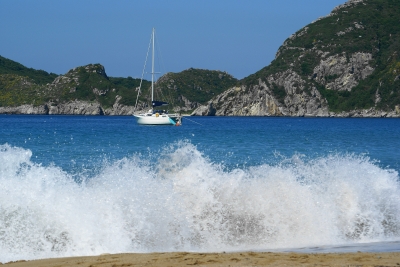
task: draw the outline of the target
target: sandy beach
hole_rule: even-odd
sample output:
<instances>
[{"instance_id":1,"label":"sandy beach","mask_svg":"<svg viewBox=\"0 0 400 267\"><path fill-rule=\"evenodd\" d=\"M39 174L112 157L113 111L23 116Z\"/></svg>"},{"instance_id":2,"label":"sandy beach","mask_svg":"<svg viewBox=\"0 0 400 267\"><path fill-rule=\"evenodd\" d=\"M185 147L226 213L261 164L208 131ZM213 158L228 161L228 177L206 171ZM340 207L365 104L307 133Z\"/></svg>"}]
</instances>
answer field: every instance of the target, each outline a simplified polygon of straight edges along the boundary
<instances>
[{"instance_id":1,"label":"sandy beach","mask_svg":"<svg viewBox=\"0 0 400 267\"><path fill-rule=\"evenodd\" d=\"M400 252L382 253L319 253L315 254L291 253L251 252L223 253L197 253L176 252L172 253L122 254L108 254L96 256L82 257L60 258L29 261L20 261L7 263L3 266L12 267L69 267L73 266L86 267L116 267L139 266L229 266L246 266L250 267L259 266L356 266L400 266Z\"/></svg>"}]
</instances>

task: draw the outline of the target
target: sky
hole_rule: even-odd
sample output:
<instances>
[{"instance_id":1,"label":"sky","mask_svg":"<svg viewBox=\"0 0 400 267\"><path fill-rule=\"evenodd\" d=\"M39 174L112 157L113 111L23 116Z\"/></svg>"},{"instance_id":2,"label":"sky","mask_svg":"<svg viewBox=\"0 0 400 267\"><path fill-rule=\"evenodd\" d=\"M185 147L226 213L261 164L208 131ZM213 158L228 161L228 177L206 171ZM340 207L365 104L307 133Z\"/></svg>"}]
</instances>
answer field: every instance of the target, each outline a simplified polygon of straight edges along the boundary
<instances>
[{"instance_id":1,"label":"sky","mask_svg":"<svg viewBox=\"0 0 400 267\"><path fill-rule=\"evenodd\" d=\"M156 70L161 75L166 72L180 72L186 69L194 68L225 71L238 79L246 77L269 65L274 58L278 49L289 36L318 18L329 14L335 6L342 4L347 0L118 0L0 0L0 55L20 63L29 68L40 69L58 74L65 74L72 68L98 62L103 65L108 76L141 78L152 29L156 29L157 59Z\"/></svg>"}]
</instances>

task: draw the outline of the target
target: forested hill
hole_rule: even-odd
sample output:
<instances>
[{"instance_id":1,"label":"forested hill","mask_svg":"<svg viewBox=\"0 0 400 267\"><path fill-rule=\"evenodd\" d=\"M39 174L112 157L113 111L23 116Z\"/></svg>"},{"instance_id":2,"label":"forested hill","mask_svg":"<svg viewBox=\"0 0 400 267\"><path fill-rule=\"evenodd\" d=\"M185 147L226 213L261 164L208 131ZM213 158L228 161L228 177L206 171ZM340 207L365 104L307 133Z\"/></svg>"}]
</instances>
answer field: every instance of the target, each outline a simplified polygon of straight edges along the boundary
<instances>
[{"instance_id":1,"label":"forested hill","mask_svg":"<svg viewBox=\"0 0 400 267\"><path fill-rule=\"evenodd\" d=\"M276 57L271 64L242 80L240 86L233 87L216 97L205 106L198 109L195 114L199 115L288 116L399 116L400 110L400 0L352 0L334 9L328 16L320 18L296 32L286 40L276 53Z\"/></svg>"},{"instance_id":2,"label":"forested hill","mask_svg":"<svg viewBox=\"0 0 400 267\"><path fill-rule=\"evenodd\" d=\"M31 69L9 59L0 56L0 113L47 114L126 115L130 115L139 110L149 108L150 100L150 82L143 79L141 93L138 98L138 105L135 111L136 100L139 91L140 79L116 77L108 77L104 67L100 64L91 64L74 68L63 75L58 75L40 70ZM167 73L158 80L155 87L157 96L171 103L168 108L176 111L189 112L208 101L214 96L226 90L238 82L235 78L225 72L195 69L190 69L177 73Z\"/></svg>"},{"instance_id":3,"label":"forested hill","mask_svg":"<svg viewBox=\"0 0 400 267\"><path fill-rule=\"evenodd\" d=\"M162 97L161 92L165 95L167 92L167 100L173 103L185 111L193 110L202 104L206 104L211 98L223 92L238 83L238 80L226 72L191 68L178 73L168 73L164 75L157 81L156 87L156 93Z\"/></svg>"},{"instance_id":4,"label":"forested hill","mask_svg":"<svg viewBox=\"0 0 400 267\"><path fill-rule=\"evenodd\" d=\"M30 68L25 67L21 64L6 58L0 56L0 75L3 74L13 74L15 75L27 77L31 79L36 83L39 84L43 84L50 83L59 75L52 73L48 73L45 71L41 70L37 70Z\"/></svg>"},{"instance_id":5,"label":"forested hill","mask_svg":"<svg viewBox=\"0 0 400 267\"><path fill-rule=\"evenodd\" d=\"M141 80L130 78L113 78L106 75L104 67L99 64L92 64L72 69L64 75L58 75L40 70L31 69L9 59L0 56L0 113L47 114L104 114L107 109L109 113L118 112L112 108L114 104L120 107L127 105L135 104L137 88ZM148 86L149 82L144 80L144 86Z\"/></svg>"}]
</instances>

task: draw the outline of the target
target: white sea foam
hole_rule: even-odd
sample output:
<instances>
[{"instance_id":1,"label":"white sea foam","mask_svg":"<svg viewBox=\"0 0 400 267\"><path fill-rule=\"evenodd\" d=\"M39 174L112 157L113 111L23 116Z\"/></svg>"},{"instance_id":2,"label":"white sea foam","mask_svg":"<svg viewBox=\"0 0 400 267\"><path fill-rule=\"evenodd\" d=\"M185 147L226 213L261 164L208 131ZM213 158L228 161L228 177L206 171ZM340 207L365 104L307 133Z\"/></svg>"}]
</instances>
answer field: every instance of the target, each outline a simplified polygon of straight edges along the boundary
<instances>
[{"instance_id":1,"label":"white sea foam","mask_svg":"<svg viewBox=\"0 0 400 267\"><path fill-rule=\"evenodd\" d=\"M365 156L347 155L334 155L306 160L296 156L274 165L266 164L240 169L227 170L224 166L211 162L191 144L184 142L165 149L155 161L139 155L105 164L95 176L77 183L75 177L56 166L42 166L31 161L31 151L7 145L0 145L0 263L13 260L82 255L94 255L103 253L167 251L203 251L262 250L286 248L395 240L400 238L400 198L399 175L395 171L381 168Z\"/></svg>"}]
</instances>

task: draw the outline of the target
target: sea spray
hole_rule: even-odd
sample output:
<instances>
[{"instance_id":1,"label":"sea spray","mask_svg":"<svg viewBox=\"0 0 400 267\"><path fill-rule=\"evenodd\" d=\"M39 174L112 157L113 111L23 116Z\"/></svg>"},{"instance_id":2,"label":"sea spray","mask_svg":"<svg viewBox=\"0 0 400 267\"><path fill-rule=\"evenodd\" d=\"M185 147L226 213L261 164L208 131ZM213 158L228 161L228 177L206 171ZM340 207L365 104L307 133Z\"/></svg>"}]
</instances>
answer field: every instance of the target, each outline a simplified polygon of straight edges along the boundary
<instances>
[{"instance_id":1,"label":"sea spray","mask_svg":"<svg viewBox=\"0 0 400 267\"><path fill-rule=\"evenodd\" d=\"M220 162L212 162L193 145L187 142L179 142L164 149L159 155L145 156L135 155L106 163L89 179L84 171L80 180L55 165L45 166L31 162L32 151L7 145L0 146L0 262L24 259L131 252L174 251L224 251L256 249L261 250L393 240L400 239L400 199L399 176L396 171L379 167L377 163L362 155L345 155L335 154L312 159L296 155L277 164L262 164L245 168L225 168Z\"/></svg>"}]
</instances>

